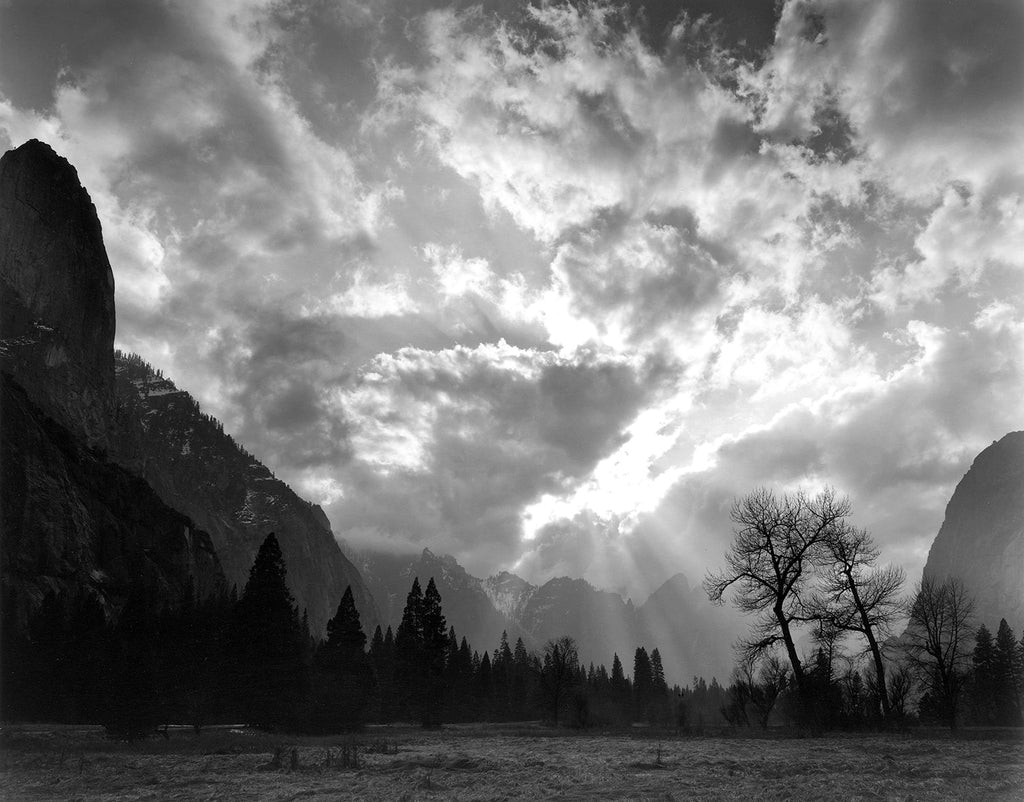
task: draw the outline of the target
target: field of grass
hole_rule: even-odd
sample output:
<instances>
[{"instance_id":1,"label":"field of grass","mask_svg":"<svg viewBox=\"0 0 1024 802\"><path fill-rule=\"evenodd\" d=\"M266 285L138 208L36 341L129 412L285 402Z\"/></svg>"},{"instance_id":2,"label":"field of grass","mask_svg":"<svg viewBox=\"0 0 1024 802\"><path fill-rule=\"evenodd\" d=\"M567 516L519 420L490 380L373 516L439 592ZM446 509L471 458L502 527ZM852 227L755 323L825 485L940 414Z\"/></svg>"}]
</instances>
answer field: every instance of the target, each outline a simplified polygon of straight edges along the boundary
<instances>
[{"instance_id":1,"label":"field of grass","mask_svg":"<svg viewBox=\"0 0 1024 802\"><path fill-rule=\"evenodd\" d=\"M631 733L597 735L547 731L539 727L456 726L429 732L410 727L376 727L352 737L306 738L237 731L207 731L197 738L185 730L141 743L125 744L106 740L101 730L86 728L5 728L0 739L0 799L7 800L377 800L608 800L631 799L658 800L838 799L851 800L1024 800L1024 742L1018 738L994 737L950 738L940 733L900 735L835 735L816 738L731 736L681 737ZM355 767L341 765L353 746L357 745Z\"/></svg>"}]
</instances>

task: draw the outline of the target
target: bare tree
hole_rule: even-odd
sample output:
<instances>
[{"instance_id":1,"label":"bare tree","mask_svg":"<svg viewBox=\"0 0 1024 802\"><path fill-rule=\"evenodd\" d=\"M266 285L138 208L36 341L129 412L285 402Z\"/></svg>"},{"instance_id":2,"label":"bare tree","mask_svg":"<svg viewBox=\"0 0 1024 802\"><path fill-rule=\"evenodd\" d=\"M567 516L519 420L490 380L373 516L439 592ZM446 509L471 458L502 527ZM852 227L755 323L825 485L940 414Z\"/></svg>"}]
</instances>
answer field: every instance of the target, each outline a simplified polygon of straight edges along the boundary
<instances>
[{"instance_id":1,"label":"bare tree","mask_svg":"<svg viewBox=\"0 0 1024 802\"><path fill-rule=\"evenodd\" d=\"M560 710L569 694L576 679L578 668L578 650L575 640L569 636L561 636L546 643L544 649L542 673L542 683L551 708L554 725L558 724Z\"/></svg>"},{"instance_id":2,"label":"bare tree","mask_svg":"<svg viewBox=\"0 0 1024 802\"><path fill-rule=\"evenodd\" d=\"M907 665L897 664L893 670L888 672L887 683L887 694L890 704L890 711L891 721L899 728L904 727L907 719L907 705L913 686L912 672Z\"/></svg>"},{"instance_id":3,"label":"bare tree","mask_svg":"<svg viewBox=\"0 0 1024 802\"><path fill-rule=\"evenodd\" d=\"M765 657L761 662L760 667L755 678L753 667L749 662L745 668L746 679L749 685L749 699L757 710L759 722L762 729L767 729L770 716L780 695L788 685L789 675L789 669L777 654L772 653Z\"/></svg>"},{"instance_id":4,"label":"bare tree","mask_svg":"<svg viewBox=\"0 0 1024 802\"><path fill-rule=\"evenodd\" d=\"M961 694L968 675L971 652L970 642L973 635L971 623L974 609L974 602L959 579L950 576L941 582L927 575L918 586L909 610L909 623L906 635L908 642L907 659L917 678L952 729L957 727L957 710Z\"/></svg>"},{"instance_id":5,"label":"bare tree","mask_svg":"<svg viewBox=\"0 0 1024 802\"><path fill-rule=\"evenodd\" d=\"M828 489L811 498L802 492L778 496L762 487L736 501L731 512L735 537L726 557L726 568L718 573L709 573L704 580L704 588L713 602L721 603L725 592L734 587L734 604L744 613L759 614L750 637L739 644L745 659L751 660L780 641L784 645L801 698L806 701L811 690L794 643L794 627L816 618L809 605L810 583L815 568L821 565L827 553L826 541L850 513L850 502Z\"/></svg>"},{"instance_id":6,"label":"bare tree","mask_svg":"<svg viewBox=\"0 0 1024 802\"><path fill-rule=\"evenodd\" d=\"M853 632L863 637L873 660L876 678L873 684L885 719L890 718L891 708L886 684L885 667L880 642L891 633L891 626L905 615L905 607L899 597L906 577L899 567L877 567L879 550L868 532L845 525L839 525L832 528L825 542L830 560L823 570L820 590L816 597L814 606L831 627L841 632Z\"/></svg>"}]
</instances>

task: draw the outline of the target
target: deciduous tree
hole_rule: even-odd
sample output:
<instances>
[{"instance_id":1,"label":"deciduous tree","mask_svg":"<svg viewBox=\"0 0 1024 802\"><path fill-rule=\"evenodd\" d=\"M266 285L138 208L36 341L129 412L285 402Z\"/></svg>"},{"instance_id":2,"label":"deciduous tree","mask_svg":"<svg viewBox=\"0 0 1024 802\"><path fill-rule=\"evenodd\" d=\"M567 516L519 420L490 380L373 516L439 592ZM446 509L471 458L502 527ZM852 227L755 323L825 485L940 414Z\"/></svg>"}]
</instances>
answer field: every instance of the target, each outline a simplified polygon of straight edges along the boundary
<instances>
[{"instance_id":1,"label":"deciduous tree","mask_svg":"<svg viewBox=\"0 0 1024 802\"><path fill-rule=\"evenodd\" d=\"M880 552L867 531L839 522L828 531L825 541L828 558L823 568L820 592L815 597L815 608L831 627L842 632L852 632L863 637L873 662L876 680L873 684L885 719L889 718L891 710L888 696L881 643L891 634L891 626L904 616L904 606L900 597L905 580L905 573L898 567L877 565Z\"/></svg>"},{"instance_id":2,"label":"deciduous tree","mask_svg":"<svg viewBox=\"0 0 1024 802\"><path fill-rule=\"evenodd\" d=\"M931 702L951 729L956 729L958 722L958 708L969 671L971 651L969 647L973 633L972 622L974 602L959 579L949 577L942 581L926 576L918 586L909 610L908 641L907 656L919 682L926 691Z\"/></svg>"},{"instance_id":3,"label":"deciduous tree","mask_svg":"<svg viewBox=\"0 0 1024 802\"><path fill-rule=\"evenodd\" d=\"M731 514L735 537L726 557L726 567L721 571L707 574L703 586L712 601L721 603L726 592L732 589L734 603L742 612L759 615L750 637L740 643L745 659L751 660L781 641L784 646L800 696L806 701L811 690L796 648L794 630L801 624L815 619L814 610L810 609L810 584L815 569L821 566L827 555L827 540L850 514L850 502L830 488L812 497L802 492L778 495L763 487L734 502Z\"/></svg>"}]
</instances>

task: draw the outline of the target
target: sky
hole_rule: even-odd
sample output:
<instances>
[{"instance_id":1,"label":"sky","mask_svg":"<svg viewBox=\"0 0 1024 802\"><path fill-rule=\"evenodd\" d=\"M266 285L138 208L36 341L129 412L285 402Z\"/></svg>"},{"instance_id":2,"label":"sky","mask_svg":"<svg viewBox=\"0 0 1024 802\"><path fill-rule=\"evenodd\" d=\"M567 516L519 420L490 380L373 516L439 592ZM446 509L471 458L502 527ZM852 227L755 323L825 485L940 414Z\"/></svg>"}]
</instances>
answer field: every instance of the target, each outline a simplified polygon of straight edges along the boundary
<instances>
[{"instance_id":1,"label":"sky","mask_svg":"<svg viewBox=\"0 0 1024 802\"><path fill-rule=\"evenodd\" d=\"M1024 6L1019 0L743 2L448 3L342 0L324 2L0 0L0 148L39 137L75 164L98 209L116 282L117 344L160 367L280 477L325 509L338 536L357 548L450 552L478 577L508 568L535 582L570 574L642 599L676 571L695 581L720 563L732 536L732 500L762 485L783 492L832 486L853 501L852 523L870 529L888 561L917 578L956 484L981 449L1024 423Z\"/></svg>"}]
</instances>

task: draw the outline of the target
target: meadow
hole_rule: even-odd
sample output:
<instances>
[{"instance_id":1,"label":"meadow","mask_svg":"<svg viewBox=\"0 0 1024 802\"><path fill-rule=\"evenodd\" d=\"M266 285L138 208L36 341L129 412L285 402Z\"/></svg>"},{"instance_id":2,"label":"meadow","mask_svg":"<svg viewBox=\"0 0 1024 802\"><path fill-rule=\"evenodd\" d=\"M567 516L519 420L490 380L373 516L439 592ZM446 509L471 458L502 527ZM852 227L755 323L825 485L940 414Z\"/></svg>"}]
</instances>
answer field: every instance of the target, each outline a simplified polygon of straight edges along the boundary
<instances>
[{"instance_id":1,"label":"meadow","mask_svg":"<svg viewBox=\"0 0 1024 802\"><path fill-rule=\"evenodd\" d=\"M109 741L100 728L4 728L0 766L0 797L4 800L355 800L736 800L757 799L936 800L1024 800L1024 743L1018 735L988 734L952 738L942 733L833 735L811 738L724 733L700 738L642 732L600 734L556 732L537 726L450 726L434 732L403 726L375 727L353 736L310 738L225 729L194 735L186 729L134 744Z\"/></svg>"}]
</instances>

